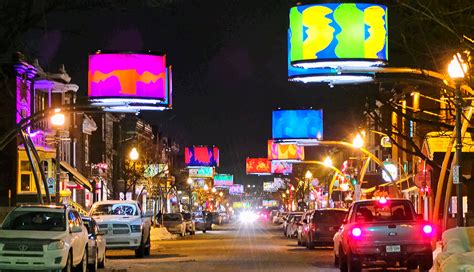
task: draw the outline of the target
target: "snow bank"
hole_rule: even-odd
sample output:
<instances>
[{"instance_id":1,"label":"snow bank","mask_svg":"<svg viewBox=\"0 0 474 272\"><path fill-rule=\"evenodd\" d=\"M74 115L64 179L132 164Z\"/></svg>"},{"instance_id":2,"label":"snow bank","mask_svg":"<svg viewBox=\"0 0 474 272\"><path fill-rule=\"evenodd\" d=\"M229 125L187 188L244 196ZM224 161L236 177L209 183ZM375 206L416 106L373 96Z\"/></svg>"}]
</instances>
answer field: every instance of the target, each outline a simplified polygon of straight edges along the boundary
<instances>
[{"instance_id":1,"label":"snow bank","mask_svg":"<svg viewBox=\"0 0 474 272\"><path fill-rule=\"evenodd\" d=\"M152 227L151 230L151 240L172 240L177 239L177 235L171 234L170 231L169 233L165 227Z\"/></svg>"}]
</instances>

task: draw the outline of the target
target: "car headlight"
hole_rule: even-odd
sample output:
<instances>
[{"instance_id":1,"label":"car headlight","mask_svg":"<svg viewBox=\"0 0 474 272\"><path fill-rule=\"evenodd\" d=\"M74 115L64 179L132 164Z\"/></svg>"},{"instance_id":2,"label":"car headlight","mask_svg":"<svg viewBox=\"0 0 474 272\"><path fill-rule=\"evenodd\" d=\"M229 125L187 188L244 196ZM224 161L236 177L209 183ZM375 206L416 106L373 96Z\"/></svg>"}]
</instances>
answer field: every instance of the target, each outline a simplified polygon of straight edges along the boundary
<instances>
[{"instance_id":1,"label":"car headlight","mask_svg":"<svg viewBox=\"0 0 474 272\"><path fill-rule=\"evenodd\" d=\"M48 246L48 250L56 250L63 249L65 245L65 242L62 240L58 240L60 241L55 241L49 244Z\"/></svg>"},{"instance_id":2,"label":"car headlight","mask_svg":"<svg viewBox=\"0 0 474 272\"><path fill-rule=\"evenodd\" d=\"M131 228L131 232L132 232L136 233L141 232L141 225L132 225L130 226Z\"/></svg>"}]
</instances>

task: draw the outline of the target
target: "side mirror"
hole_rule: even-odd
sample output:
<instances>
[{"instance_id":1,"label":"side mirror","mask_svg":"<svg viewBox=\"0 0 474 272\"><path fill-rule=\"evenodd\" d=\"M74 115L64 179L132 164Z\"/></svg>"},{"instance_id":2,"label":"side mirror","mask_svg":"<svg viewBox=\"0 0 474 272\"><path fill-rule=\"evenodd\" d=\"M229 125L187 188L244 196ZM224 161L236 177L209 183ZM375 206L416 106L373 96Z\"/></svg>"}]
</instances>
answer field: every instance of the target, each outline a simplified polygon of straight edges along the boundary
<instances>
[{"instance_id":1,"label":"side mirror","mask_svg":"<svg viewBox=\"0 0 474 272\"><path fill-rule=\"evenodd\" d=\"M308 223L307 219L303 219L303 223L307 224Z\"/></svg>"}]
</instances>

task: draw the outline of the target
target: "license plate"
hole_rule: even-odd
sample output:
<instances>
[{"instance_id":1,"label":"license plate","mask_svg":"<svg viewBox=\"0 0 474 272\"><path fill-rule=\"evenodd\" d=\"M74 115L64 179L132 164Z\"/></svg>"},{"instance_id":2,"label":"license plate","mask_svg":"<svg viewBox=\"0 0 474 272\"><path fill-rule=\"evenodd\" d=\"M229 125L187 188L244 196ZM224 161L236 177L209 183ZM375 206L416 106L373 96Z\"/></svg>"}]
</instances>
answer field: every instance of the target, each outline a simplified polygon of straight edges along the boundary
<instances>
[{"instance_id":1,"label":"license plate","mask_svg":"<svg viewBox=\"0 0 474 272\"><path fill-rule=\"evenodd\" d=\"M392 245L390 246L386 246L386 252L400 252L401 250L400 245Z\"/></svg>"}]
</instances>

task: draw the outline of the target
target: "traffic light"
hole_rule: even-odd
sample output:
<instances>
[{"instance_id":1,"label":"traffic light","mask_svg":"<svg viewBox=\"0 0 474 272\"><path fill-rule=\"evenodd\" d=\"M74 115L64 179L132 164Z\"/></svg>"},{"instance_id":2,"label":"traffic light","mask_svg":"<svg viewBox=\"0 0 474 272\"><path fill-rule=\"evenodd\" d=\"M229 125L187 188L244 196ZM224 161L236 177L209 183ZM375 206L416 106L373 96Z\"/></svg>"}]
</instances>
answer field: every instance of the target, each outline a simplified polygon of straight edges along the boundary
<instances>
[{"instance_id":1,"label":"traffic light","mask_svg":"<svg viewBox=\"0 0 474 272\"><path fill-rule=\"evenodd\" d=\"M354 178L352 178L351 181L352 185L356 186L355 185L357 184L357 180Z\"/></svg>"}]
</instances>

